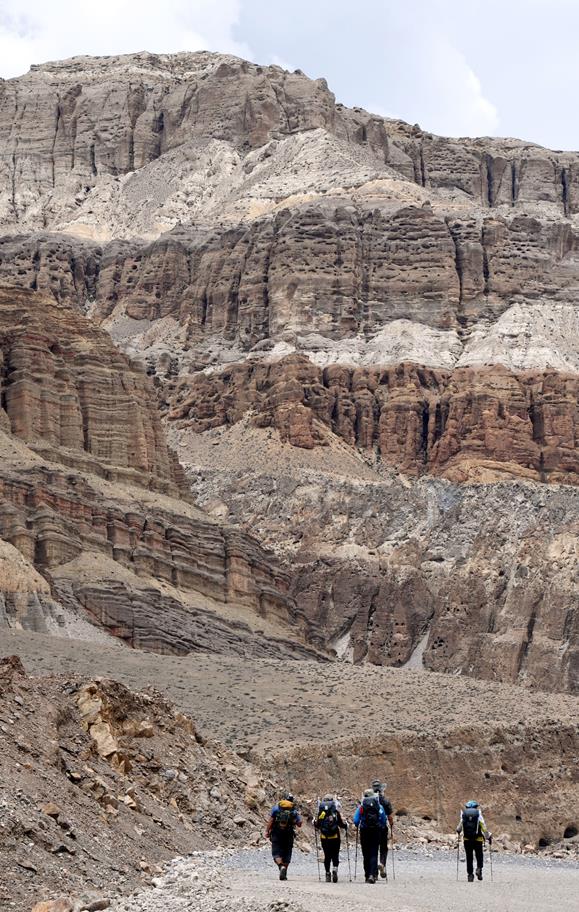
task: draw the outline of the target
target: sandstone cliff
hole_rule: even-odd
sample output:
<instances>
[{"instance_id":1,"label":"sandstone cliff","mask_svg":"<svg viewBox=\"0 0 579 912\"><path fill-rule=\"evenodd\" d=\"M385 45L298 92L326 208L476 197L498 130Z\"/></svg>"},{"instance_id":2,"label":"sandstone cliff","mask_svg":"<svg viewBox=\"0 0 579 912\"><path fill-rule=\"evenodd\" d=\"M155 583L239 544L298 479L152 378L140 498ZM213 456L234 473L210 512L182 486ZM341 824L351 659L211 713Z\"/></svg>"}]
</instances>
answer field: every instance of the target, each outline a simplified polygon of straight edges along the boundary
<instances>
[{"instance_id":1,"label":"sandstone cliff","mask_svg":"<svg viewBox=\"0 0 579 912\"><path fill-rule=\"evenodd\" d=\"M1 400L0 539L3 550L0 572L1 625L82 636L96 636L92 624L134 647L180 653L209 648L259 654L308 654L288 629L300 625L286 575L252 537L214 521L187 502L182 470L165 440L152 386L141 369L115 349L106 333L73 309L30 291L0 289L0 390Z\"/></svg>"},{"instance_id":2,"label":"sandstone cliff","mask_svg":"<svg viewBox=\"0 0 579 912\"><path fill-rule=\"evenodd\" d=\"M274 364L248 363L231 367L217 374L200 372L180 381L174 391L169 419L179 421L179 426L201 433L221 425L231 425L252 413L256 426L277 428L282 441L306 448L329 444L329 430L352 446L376 453L385 463L411 475L428 472L460 481L511 474L543 481L579 483L579 377L555 372L514 374L503 368L462 368L450 373L403 363L394 368L351 368L333 365L321 370L303 356L290 356Z\"/></svg>"},{"instance_id":3,"label":"sandstone cliff","mask_svg":"<svg viewBox=\"0 0 579 912\"><path fill-rule=\"evenodd\" d=\"M81 58L34 67L28 75L1 84L0 105L2 179L0 189L0 280L42 293L61 312L85 314L150 375L171 437L201 504L279 552L265 598L248 597L265 623L288 623L320 648L329 646L354 660L402 664L411 659L428 667L558 689L577 688L576 576L578 449L579 289L577 154L554 152L516 140L453 140L337 103L324 81L222 55L198 54ZM78 437L78 399L59 406L62 417L34 450L46 456L76 439L72 462L98 474L104 454L94 416L89 444ZM451 486L433 498L468 504L475 517L464 542L454 530L452 509L437 530L436 561L429 558L431 496L425 498L420 476L436 476ZM180 484L178 469L151 467L160 457L149 426L137 431L141 451L116 453L113 474L145 472L149 486ZM25 427L16 398L10 422L28 440L56 409L29 385L21 386L35 424ZM372 549L357 528L348 482L375 482L359 496L370 518ZM86 585L75 593L126 637L128 608L110 612ZM252 580L267 560L260 549L241 576ZM389 525L405 528L405 539L390 544ZM148 621L136 640L159 642ZM505 540L486 525L498 513ZM155 557L152 575L168 578ZM256 458L262 446L275 465ZM408 491L409 508L392 484ZM116 579L113 603L123 587Z\"/></svg>"},{"instance_id":4,"label":"sandstone cliff","mask_svg":"<svg viewBox=\"0 0 579 912\"><path fill-rule=\"evenodd\" d=\"M77 452L82 465L92 467L111 478L121 477L176 493L182 480L177 460L167 447L152 390L143 372L112 346L108 336L87 319L66 306L31 292L0 288L0 402L12 433L31 447L49 456L62 450L61 459L73 464Z\"/></svg>"}]
</instances>

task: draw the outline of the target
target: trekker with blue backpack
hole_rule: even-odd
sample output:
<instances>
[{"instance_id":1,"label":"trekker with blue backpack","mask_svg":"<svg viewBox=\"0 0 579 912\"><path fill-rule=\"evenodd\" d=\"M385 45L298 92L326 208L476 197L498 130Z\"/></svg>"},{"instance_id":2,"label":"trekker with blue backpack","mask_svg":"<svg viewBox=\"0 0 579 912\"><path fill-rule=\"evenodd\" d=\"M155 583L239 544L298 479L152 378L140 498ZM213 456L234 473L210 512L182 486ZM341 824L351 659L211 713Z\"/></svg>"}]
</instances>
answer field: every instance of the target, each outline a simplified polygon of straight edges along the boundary
<instances>
[{"instance_id":1,"label":"trekker with blue backpack","mask_svg":"<svg viewBox=\"0 0 579 912\"><path fill-rule=\"evenodd\" d=\"M471 799L466 804L460 815L459 823L456 830L459 835L462 831L466 858L468 882L474 882L473 863L473 855L475 855L477 863L476 876L480 882L483 878L484 852L485 838L492 846L492 834L488 831L479 803Z\"/></svg>"},{"instance_id":2,"label":"trekker with blue backpack","mask_svg":"<svg viewBox=\"0 0 579 912\"><path fill-rule=\"evenodd\" d=\"M314 821L314 827L319 831L324 857L325 881L337 883L341 841L340 828L347 832L347 824L343 819L339 809L333 796L327 793L319 804L317 816ZM330 874L330 867L334 868Z\"/></svg>"},{"instance_id":3,"label":"trekker with blue backpack","mask_svg":"<svg viewBox=\"0 0 579 912\"><path fill-rule=\"evenodd\" d=\"M366 883L375 884L378 876L378 857L382 834L387 825L387 816L374 789L366 789L362 801L354 813L353 822L358 829L363 858Z\"/></svg>"}]
</instances>

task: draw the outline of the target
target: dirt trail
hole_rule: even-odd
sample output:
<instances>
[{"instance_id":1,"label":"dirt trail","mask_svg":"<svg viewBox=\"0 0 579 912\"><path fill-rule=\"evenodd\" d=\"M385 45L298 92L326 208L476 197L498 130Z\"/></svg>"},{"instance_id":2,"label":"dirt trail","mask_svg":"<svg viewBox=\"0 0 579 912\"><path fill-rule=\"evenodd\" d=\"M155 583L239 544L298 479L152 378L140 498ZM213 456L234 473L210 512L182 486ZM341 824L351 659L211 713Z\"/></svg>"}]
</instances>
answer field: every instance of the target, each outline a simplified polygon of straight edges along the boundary
<instances>
[{"instance_id":1,"label":"dirt trail","mask_svg":"<svg viewBox=\"0 0 579 912\"><path fill-rule=\"evenodd\" d=\"M329 907L345 912L369 912L373 910L396 910L400 912L536 912L570 912L576 910L579 887L579 866L575 864L539 861L515 856L497 855L493 861L494 877L492 882L486 868L484 882L466 883L464 863L460 863L460 880L456 882L456 857L453 852L429 852L401 850L396 852L396 879L392 880L391 866L388 879L373 886L364 884L359 863L357 882L348 882L348 865L343 858L338 885L318 881L314 855L298 854L290 869L290 880L283 884L278 881L267 849L238 852L224 860L219 858L176 859L154 889L123 901L114 907L114 912L174 912L216 909L273 912L326 912Z\"/></svg>"}]
</instances>

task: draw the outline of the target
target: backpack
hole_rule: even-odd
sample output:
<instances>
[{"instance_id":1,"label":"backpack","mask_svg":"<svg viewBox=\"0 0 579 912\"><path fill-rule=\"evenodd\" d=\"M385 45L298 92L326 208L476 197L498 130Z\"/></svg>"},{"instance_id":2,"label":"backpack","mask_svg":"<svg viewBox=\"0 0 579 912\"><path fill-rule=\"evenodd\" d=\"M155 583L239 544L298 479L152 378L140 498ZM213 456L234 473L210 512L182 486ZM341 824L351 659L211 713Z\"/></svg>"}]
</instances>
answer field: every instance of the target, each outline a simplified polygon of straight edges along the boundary
<instances>
[{"instance_id":1,"label":"backpack","mask_svg":"<svg viewBox=\"0 0 579 912\"><path fill-rule=\"evenodd\" d=\"M381 823L380 805L377 798L369 797L365 797L362 802L362 816L361 821L363 829L374 829L379 827Z\"/></svg>"},{"instance_id":2,"label":"backpack","mask_svg":"<svg viewBox=\"0 0 579 912\"><path fill-rule=\"evenodd\" d=\"M293 803L286 800L281 800L278 806L278 810L275 816L274 826L279 830L285 831L289 829L293 826L295 812Z\"/></svg>"},{"instance_id":3,"label":"backpack","mask_svg":"<svg viewBox=\"0 0 579 912\"><path fill-rule=\"evenodd\" d=\"M472 839L477 837L479 828L479 808L468 808L462 811L463 834L465 839Z\"/></svg>"},{"instance_id":4,"label":"backpack","mask_svg":"<svg viewBox=\"0 0 579 912\"><path fill-rule=\"evenodd\" d=\"M338 814L336 806L334 802L328 802L320 805L318 815L318 822L321 835L326 838L334 838L338 831Z\"/></svg>"}]
</instances>

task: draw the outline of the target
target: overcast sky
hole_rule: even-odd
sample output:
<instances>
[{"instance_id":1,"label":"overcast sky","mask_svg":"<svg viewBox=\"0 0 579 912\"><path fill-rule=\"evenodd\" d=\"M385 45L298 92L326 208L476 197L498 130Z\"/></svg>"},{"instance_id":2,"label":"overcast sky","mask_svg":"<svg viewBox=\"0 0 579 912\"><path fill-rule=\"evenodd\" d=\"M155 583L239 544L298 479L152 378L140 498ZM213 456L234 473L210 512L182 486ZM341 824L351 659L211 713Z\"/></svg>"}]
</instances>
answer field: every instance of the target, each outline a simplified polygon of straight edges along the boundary
<instances>
[{"instance_id":1,"label":"overcast sky","mask_svg":"<svg viewBox=\"0 0 579 912\"><path fill-rule=\"evenodd\" d=\"M579 96L579 0L154 0L0 0L0 76L7 78L26 72L31 64L81 54L114 54L142 50L157 52L205 49L234 53L260 63L276 62L289 69L300 68L312 77L325 76L339 101L419 124L425 129L444 135L502 135L531 140L556 149L579 149L579 125L574 102Z\"/></svg>"}]
</instances>

